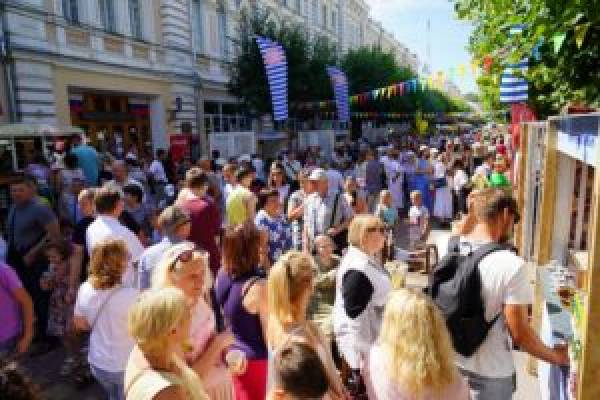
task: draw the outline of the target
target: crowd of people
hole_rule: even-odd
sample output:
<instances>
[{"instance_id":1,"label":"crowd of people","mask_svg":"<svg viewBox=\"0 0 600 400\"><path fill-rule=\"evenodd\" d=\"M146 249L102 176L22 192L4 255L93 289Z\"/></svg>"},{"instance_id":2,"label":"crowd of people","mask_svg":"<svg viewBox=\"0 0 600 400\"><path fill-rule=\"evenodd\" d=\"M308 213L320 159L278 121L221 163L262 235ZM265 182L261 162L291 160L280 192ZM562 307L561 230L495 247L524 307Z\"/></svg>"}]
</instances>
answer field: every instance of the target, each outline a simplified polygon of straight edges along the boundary
<instances>
[{"instance_id":1,"label":"crowd of people","mask_svg":"<svg viewBox=\"0 0 600 400\"><path fill-rule=\"evenodd\" d=\"M381 146L360 142L338 145L333 155L322 154L317 146L301 152L285 151L274 161L248 155L224 160L217 153L193 163L187 158L174 167L166 150L158 150L152 162L141 162L133 149L121 160L98 152L80 138L49 167L43 157L33 157L24 174L10 186L12 203L5 226L6 262L0 264L0 357L14 359L61 344L65 350L60 374L83 385L92 375L111 400L187 399L244 400L285 399L510 399L515 388L515 369L511 354L512 344L550 363L568 364L566 348L546 348L528 325L527 305L533 301L524 261L507 246L486 255L479 263L487 336L474 352L467 356L457 353L455 331L447 329L446 316L431 297L420 290L403 288L392 276L393 247L404 238L409 251L424 247L433 222L453 228L456 236L452 246L440 245L440 253L470 253L489 242L507 244L519 213L511 197L510 166L512 155L503 138L485 138L480 134L455 137L395 139ZM29 380L19 376L13 362L0 366L0 398L36 399Z\"/></svg>"}]
</instances>

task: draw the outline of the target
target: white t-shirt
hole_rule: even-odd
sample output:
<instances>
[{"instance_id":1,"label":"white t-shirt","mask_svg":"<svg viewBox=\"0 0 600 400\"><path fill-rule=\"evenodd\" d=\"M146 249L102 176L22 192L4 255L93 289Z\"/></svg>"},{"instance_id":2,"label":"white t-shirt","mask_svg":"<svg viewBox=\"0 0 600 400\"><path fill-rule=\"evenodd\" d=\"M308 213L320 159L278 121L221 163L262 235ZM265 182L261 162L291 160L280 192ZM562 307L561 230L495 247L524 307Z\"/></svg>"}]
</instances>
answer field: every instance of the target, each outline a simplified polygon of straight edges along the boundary
<instances>
[{"instance_id":1,"label":"white t-shirt","mask_svg":"<svg viewBox=\"0 0 600 400\"><path fill-rule=\"evenodd\" d=\"M135 287L135 272L134 263L138 262L144 250L144 248L139 239L136 235L123 225L116 219L112 217L104 215L99 215L90 225L87 229L86 234L86 241L88 252L90 257L95 246L104 239L121 239L126 243L130 256L128 267L123 276L123 282L124 286Z\"/></svg>"},{"instance_id":2,"label":"white t-shirt","mask_svg":"<svg viewBox=\"0 0 600 400\"><path fill-rule=\"evenodd\" d=\"M156 160L153 160L148 170L148 171L153 177L156 182L160 182L167 183L168 181L163 165L161 161L154 159Z\"/></svg>"},{"instance_id":3,"label":"white t-shirt","mask_svg":"<svg viewBox=\"0 0 600 400\"><path fill-rule=\"evenodd\" d=\"M416 240L421 237L422 234L425 227L426 220L429 218L429 210L423 205L419 207L413 206L409 209L409 236L411 240Z\"/></svg>"},{"instance_id":4,"label":"white t-shirt","mask_svg":"<svg viewBox=\"0 0 600 400\"><path fill-rule=\"evenodd\" d=\"M469 179L465 171L461 169L458 169L455 173L453 178L453 188L456 192L460 192L465 185L469 182Z\"/></svg>"},{"instance_id":5,"label":"white t-shirt","mask_svg":"<svg viewBox=\"0 0 600 400\"><path fill-rule=\"evenodd\" d=\"M326 171L328 178L328 191L330 195L332 195L338 192L343 190L344 183L344 179L342 174L336 169L331 168Z\"/></svg>"},{"instance_id":6,"label":"white t-shirt","mask_svg":"<svg viewBox=\"0 0 600 400\"><path fill-rule=\"evenodd\" d=\"M436 161L433 166L434 168L434 178L437 179L445 178L446 174L446 167L444 163L440 161Z\"/></svg>"},{"instance_id":7,"label":"white t-shirt","mask_svg":"<svg viewBox=\"0 0 600 400\"><path fill-rule=\"evenodd\" d=\"M90 325L94 324L91 331L88 358L90 364L103 370L111 372L121 372L125 370L129 355L134 345L133 339L127 333L127 319L130 306L135 303L138 296L138 291L134 289L120 286L105 290L97 290L87 281L80 286L78 293L74 311L74 316L84 317Z\"/></svg>"},{"instance_id":8,"label":"white t-shirt","mask_svg":"<svg viewBox=\"0 0 600 400\"><path fill-rule=\"evenodd\" d=\"M503 306L507 304L520 305L527 305L533 303L533 289L528 277L525 261L509 250L502 250L491 253L478 263L482 282L482 293L484 301L486 319L490 321L503 311ZM515 372L514 362L511 354L512 347L509 333L505 324L505 319L503 313L492 327L483 343L473 356L466 358L457 353L456 357L458 367L485 377L494 378L504 378L512 376ZM440 258L447 254L447 241L438 243ZM469 247L465 239L461 237L461 250L468 251ZM473 243L473 249L476 249L484 243Z\"/></svg>"}]
</instances>

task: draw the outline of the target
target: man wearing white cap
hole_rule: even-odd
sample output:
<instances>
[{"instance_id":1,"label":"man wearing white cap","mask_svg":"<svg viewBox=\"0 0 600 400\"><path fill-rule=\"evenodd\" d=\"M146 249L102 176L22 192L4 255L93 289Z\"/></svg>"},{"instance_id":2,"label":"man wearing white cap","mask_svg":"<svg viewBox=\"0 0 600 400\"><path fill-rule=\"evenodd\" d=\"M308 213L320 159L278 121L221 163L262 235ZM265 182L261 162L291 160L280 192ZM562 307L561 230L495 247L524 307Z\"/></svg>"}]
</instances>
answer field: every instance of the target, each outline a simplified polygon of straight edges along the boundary
<instances>
[{"instance_id":1,"label":"man wearing white cap","mask_svg":"<svg viewBox=\"0 0 600 400\"><path fill-rule=\"evenodd\" d=\"M311 172L309 179L315 183L316 192L307 197L304 209L303 249L308 252L312 252L314 245L314 240L318 235L325 234L329 235L336 243L338 252L344 249L347 239L347 229L354 213L341 193L329 193L327 172L323 169L317 168Z\"/></svg>"}]
</instances>

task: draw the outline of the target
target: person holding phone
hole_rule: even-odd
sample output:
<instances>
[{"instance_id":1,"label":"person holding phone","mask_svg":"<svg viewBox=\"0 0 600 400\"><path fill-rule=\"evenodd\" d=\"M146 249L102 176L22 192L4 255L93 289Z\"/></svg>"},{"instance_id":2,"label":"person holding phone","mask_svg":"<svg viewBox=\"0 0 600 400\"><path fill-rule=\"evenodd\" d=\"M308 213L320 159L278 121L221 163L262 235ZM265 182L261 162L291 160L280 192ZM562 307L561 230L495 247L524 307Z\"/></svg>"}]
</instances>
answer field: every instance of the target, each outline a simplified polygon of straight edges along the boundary
<instances>
[{"instance_id":1,"label":"person holding phone","mask_svg":"<svg viewBox=\"0 0 600 400\"><path fill-rule=\"evenodd\" d=\"M235 373L244 373L244 364L233 365L230 372L223 360L229 348L234 342L234 336L217 324L216 309L210 299L210 291L213 279L209 267L209 256L207 252L197 249L192 242L183 242L173 246L167 250L155 270L152 279L152 285L155 290L167 287L175 287L182 290L192 308L192 313L190 326L189 343L185 349L185 357L187 362L200 378L210 399L215 400L234 400L233 384L231 372Z\"/></svg>"}]
</instances>

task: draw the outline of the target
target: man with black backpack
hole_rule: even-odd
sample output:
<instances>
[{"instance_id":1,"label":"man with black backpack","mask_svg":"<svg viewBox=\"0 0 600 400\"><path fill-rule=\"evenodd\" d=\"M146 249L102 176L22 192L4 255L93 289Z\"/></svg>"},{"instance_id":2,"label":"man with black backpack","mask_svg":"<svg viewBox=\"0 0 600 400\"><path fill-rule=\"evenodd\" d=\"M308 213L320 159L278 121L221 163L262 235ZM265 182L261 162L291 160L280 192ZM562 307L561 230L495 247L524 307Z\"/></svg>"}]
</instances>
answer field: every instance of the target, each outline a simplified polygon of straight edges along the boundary
<instances>
[{"instance_id":1,"label":"man with black backpack","mask_svg":"<svg viewBox=\"0 0 600 400\"><path fill-rule=\"evenodd\" d=\"M429 293L445 316L457 355L457 364L469 383L472 399L477 400L498 400L511 399L516 386L516 372L511 352L513 344L519 346L521 350L547 362L560 365L568 365L567 349L563 346L552 348L545 346L529 324L527 306L533 302L532 286L529 281L525 262L506 243L518 218L517 204L513 198L501 191L488 189L479 193L471 211L477 221L472 230L464 235L449 239L447 252L433 272L430 279Z\"/></svg>"}]
</instances>

